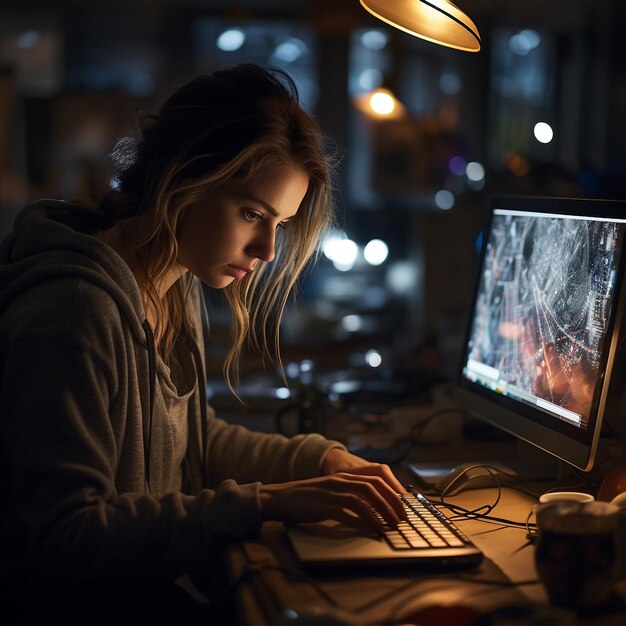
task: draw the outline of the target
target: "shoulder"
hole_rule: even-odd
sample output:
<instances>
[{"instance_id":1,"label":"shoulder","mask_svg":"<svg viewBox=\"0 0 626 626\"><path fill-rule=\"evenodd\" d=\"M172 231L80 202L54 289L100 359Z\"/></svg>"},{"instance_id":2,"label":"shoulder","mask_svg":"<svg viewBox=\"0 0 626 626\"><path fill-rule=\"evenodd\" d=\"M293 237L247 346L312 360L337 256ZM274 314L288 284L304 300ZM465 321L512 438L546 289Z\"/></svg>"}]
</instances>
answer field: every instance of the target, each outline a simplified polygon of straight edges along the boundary
<instances>
[{"instance_id":1,"label":"shoulder","mask_svg":"<svg viewBox=\"0 0 626 626\"><path fill-rule=\"evenodd\" d=\"M24 292L5 308L0 319L0 330L3 336L11 335L15 336L24 335L57 336L67 343L98 346L105 351L112 350L124 334L124 319L116 299L105 289L82 278L70 277L59 277L41 283Z\"/></svg>"}]
</instances>

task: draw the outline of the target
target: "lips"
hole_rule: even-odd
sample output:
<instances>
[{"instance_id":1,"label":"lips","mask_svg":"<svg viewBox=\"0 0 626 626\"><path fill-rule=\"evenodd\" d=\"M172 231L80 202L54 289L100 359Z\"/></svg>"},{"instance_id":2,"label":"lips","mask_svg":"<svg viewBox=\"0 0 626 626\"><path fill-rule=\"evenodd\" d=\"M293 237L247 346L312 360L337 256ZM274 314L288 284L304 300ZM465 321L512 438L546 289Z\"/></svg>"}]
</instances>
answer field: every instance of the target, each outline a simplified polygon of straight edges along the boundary
<instances>
[{"instance_id":1,"label":"lips","mask_svg":"<svg viewBox=\"0 0 626 626\"><path fill-rule=\"evenodd\" d=\"M244 278L247 274L253 271L254 267L250 268L251 267L243 267L231 265L228 265L228 269L229 269L232 276L238 279Z\"/></svg>"},{"instance_id":2,"label":"lips","mask_svg":"<svg viewBox=\"0 0 626 626\"><path fill-rule=\"evenodd\" d=\"M236 270L239 270L244 271L247 273L248 273L252 272L255 268L253 265L252 267L240 266L230 265L230 267Z\"/></svg>"}]
</instances>

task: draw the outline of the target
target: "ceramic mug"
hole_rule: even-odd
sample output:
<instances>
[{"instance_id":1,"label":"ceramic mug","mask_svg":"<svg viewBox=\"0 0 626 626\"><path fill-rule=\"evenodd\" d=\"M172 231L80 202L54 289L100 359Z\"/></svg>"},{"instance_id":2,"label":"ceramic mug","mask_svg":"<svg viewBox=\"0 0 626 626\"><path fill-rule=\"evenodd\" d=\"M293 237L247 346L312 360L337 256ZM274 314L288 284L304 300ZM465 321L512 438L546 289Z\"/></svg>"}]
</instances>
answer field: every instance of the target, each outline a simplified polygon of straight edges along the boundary
<instances>
[{"instance_id":1,"label":"ceramic mug","mask_svg":"<svg viewBox=\"0 0 626 626\"><path fill-rule=\"evenodd\" d=\"M552 502L559 502L563 501L572 502L590 502L594 501L593 495L581 492L565 491L558 491L554 492L546 492L539 497L539 503L544 504Z\"/></svg>"},{"instance_id":2,"label":"ceramic mug","mask_svg":"<svg viewBox=\"0 0 626 626\"><path fill-rule=\"evenodd\" d=\"M591 501L587 502L557 501L538 505L535 510L538 534L536 542L535 561L537 572L545 587L551 602L560 606L579 608L601 604L610 595L621 572L621 547L618 532L620 520L620 508L611 503Z\"/></svg>"}]
</instances>

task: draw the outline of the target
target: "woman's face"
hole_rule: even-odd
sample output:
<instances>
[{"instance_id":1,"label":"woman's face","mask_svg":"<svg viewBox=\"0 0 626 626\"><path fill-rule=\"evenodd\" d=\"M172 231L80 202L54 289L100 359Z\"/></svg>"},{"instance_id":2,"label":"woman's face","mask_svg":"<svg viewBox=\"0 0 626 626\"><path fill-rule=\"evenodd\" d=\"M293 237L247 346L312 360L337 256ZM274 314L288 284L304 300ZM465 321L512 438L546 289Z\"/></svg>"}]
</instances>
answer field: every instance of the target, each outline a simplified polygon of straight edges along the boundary
<instances>
[{"instance_id":1,"label":"woman's face","mask_svg":"<svg viewBox=\"0 0 626 626\"><path fill-rule=\"evenodd\" d=\"M308 188L309 176L301 169L292 165L272 167L247 181L231 181L187 209L180 224L177 236L179 246L178 263L181 269L190 271L209 287L224 288L234 280L242 279L260 263L273 261L276 228L288 228L288 221L295 216Z\"/></svg>"}]
</instances>

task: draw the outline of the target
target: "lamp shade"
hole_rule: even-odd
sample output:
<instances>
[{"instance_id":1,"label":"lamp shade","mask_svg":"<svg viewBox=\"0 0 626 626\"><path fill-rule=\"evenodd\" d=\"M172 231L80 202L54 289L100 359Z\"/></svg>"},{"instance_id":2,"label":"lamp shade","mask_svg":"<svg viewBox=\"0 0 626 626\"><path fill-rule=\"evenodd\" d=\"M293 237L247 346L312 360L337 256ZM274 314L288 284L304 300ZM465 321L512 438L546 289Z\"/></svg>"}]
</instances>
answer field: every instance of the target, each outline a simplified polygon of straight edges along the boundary
<instances>
[{"instance_id":1,"label":"lamp shade","mask_svg":"<svg viewBox=\"0 0 626 626\"><path fill-rule=\"evenodd\" d=\"M477 52L481 49L481 39L477 28L470 18L452 3L447 0L360 0L362 6L371 14L394 27L431 42L464 51Z\"/></svg>"}]
</instances>

